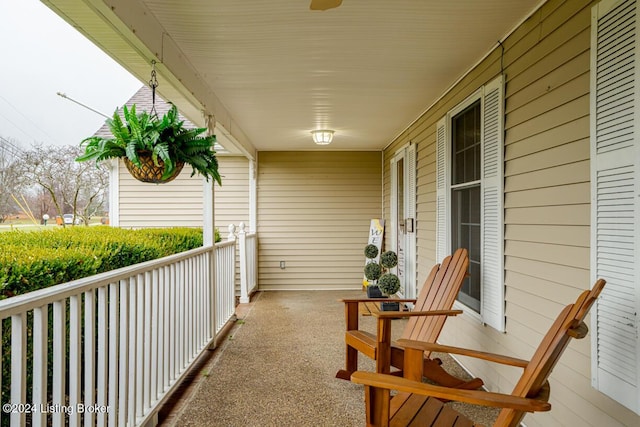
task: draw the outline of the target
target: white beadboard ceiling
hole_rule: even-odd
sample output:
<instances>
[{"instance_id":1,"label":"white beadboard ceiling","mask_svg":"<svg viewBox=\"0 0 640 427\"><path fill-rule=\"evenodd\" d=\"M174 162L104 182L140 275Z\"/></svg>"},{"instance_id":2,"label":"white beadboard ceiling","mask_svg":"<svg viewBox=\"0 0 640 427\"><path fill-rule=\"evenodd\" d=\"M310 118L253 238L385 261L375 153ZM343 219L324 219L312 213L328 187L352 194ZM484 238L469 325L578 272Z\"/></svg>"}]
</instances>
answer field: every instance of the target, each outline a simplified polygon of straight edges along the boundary
<instances>
[{"instance_id":1,"label":"white beadboard ceiling","mask_svg":"<svg viewBox=\"0 0 640 427\"><path fill-rule=\"evenodd\" d=\"M245 153L264 150L317 150L311 139L310 130L328 127L336 131L333 143L321 150L381 150L388 144L517 25L539 6L540 0L345 0L340 7L325 11L311 11L307 0L43 0L46 4L86 35L143 81L147 82L152 58L159 62L160 93L167 99L173 100L191 120L202 108L211 114Z\"/></svg>"}]
</instances>

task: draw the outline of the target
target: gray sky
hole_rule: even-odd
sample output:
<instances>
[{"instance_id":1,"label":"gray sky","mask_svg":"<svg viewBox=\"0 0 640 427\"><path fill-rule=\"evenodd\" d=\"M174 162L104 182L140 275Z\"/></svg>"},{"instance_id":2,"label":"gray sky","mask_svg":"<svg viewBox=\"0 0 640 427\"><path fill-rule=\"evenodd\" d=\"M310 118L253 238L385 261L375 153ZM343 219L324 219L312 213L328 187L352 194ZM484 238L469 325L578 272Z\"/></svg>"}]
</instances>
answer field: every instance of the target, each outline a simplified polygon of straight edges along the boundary
<instances>
[{"instance_id":1,"label":"gray sky","mask_svg":"<svg viewBox=\"0 0 640 427\"><path fill-rule=\"evenodd\" d=\"M104 122L105 118L55 94L60 92L109 116L129 99L143 84L38 0L0 0L0 136L15 140L25 149L35 142L47 145L75 145L95 132Z\"/></svg>"}]
</instances>

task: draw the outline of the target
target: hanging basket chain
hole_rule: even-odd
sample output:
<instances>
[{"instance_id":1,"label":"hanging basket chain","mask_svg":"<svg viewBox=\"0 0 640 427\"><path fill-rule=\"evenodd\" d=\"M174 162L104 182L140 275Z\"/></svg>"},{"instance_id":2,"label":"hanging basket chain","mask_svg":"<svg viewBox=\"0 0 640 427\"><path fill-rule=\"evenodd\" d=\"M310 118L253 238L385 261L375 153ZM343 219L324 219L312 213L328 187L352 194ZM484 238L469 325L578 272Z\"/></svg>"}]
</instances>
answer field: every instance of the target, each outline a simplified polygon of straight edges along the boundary
<instances>
[{"instance_id":1,"label":"hanging basket chain","mask_svg":"<svg viewBox=\"0 0 640 427\"><path fill-rule=\"evenodd\" d=\"M155 102L156 88L159 86L156 74L155 66L157 61L153 60L152 59L151 65L152 63L151 78L149 82L149 85L152 90L152 107L150 112L152 116L156 116L157 118L157 114L155 106Z\"/></svg>"}]
</instances>

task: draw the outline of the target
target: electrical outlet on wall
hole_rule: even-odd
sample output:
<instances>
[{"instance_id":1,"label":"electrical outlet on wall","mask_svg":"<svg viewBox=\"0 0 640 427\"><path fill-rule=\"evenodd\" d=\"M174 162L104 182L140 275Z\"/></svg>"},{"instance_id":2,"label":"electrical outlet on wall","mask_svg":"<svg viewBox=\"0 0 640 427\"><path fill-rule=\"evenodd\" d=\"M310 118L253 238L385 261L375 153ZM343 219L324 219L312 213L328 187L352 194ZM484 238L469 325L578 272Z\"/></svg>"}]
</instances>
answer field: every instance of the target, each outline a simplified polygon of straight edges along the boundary
<instances>
[{"instance_id":1,"label":"electrical outlet on wall","mask_svg":"<svg viewBox=\"0 0 640 427\"><path fill-rule=\"evenodd\" d=\"M280 261L280 269L284 269L286 268L285 263L285 261Z\"/></svg>"}]
</instances>

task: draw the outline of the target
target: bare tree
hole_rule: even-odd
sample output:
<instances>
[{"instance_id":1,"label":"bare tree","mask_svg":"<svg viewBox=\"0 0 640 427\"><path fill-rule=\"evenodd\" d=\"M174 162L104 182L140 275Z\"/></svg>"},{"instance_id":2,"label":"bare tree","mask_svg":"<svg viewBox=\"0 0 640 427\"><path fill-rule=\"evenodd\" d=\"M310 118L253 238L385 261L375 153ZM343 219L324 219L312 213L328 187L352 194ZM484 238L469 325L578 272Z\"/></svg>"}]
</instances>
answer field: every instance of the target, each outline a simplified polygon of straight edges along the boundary
<instances>
[{"instance_id":1,"label":"bare tree","mask_svg":"<svg viewBox=\"0 0 640 427\"><path fill-rule=\"evenodd\" d=\"M90 217L104 210L108 185L108 170L103 166L98 167L94 164L88 162L84 163L76 162L75 158L83 151L80 147L68 146L44 146L40 145L34 147L23 154L21 163L24 178L38 185L48 193L57 215L61 216L65 213L74 214L74 224L77 217L81 217L87 225Z\"/></svg>"},{"instance_id":2,"label":"bare tree","mask_svg":"<svg viewBox=\"0 0 640 427\"><path fill-rule=\"evenodd\" d=\"M20 194L23 189L22 186L23 181L19 179L18 163L17 161L22 153L21 148L13 141L0 137L0 223L4 222L10 215L15 213L17 208L13 200L12 195Z\"/></svg>"}]
</instances>

